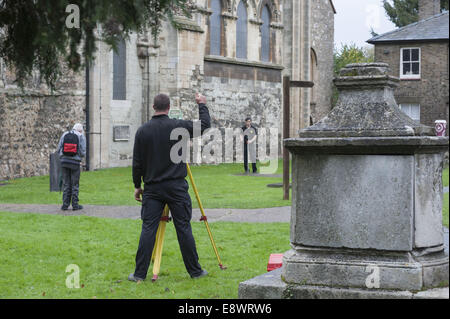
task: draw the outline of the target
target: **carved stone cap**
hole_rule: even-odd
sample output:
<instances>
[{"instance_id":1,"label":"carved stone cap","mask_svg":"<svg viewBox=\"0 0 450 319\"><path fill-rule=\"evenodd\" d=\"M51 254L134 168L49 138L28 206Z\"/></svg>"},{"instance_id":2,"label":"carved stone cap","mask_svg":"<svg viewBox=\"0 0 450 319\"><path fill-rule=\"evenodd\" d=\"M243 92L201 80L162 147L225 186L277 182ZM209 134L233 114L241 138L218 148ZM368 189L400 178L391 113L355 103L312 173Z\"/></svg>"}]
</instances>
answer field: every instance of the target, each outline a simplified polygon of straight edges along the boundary
<instances>
[{"instance_id":1,"label":"carved stone cap","mask_svg":"<svg viewBox=\"0 0 450 319\"><path fill-rule=\"evenodd\" d=\"M389 65L386 63L355 63L353 64L349 64L345 67L340 70L340 76L368 76L389 75Z\"/></svg>"},{"instance_id":2,"label":"carved stone cap","mask_svg":"<svg viewBox=\"0 0 450 319\"><path fill-rule=\"evenodd\" d=\"M350 89L379 88L390 87L394 88L398 86L399 79L389 75L390 70L388 64L384 63L361 63L357 64L349 64L340 70L340 75L333 80L337 88L341 90Z\"/></svg>"},{"instance_id":3,"label":"carved stone cap","mask_svg":"<svg viewBox=\"0 0 450 319\"><path fill-rule=\"evenodd\" d=\"M300 131L299 135L306 138L317 137L337 137L341 138L350 137L429 136L435 136L434 129L414 121L400 110L394 98L394 90L399 80L389 74L388 64L383 63L366 63L362 64L350 64L341 70L339 75L334 81L339 91L339 98L337 104L327 116L314 125Z\"/></svg>"}]
</instances>

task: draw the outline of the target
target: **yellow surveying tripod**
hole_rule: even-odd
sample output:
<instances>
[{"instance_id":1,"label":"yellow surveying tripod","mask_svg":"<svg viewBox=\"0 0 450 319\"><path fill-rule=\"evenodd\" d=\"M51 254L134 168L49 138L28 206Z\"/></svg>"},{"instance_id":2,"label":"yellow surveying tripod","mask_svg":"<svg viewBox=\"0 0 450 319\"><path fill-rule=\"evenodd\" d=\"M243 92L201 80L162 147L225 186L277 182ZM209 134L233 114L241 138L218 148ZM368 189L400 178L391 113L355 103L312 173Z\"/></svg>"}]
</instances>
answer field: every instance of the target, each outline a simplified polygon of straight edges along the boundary
<instances>
[{"instance_id":1,"label":"yellow surveying tripod","mask_svg":"<svg viewBox=\"0 0 450 319\"><path fill-rule=\"evenodd\" d=\"M169 212L169 207L165 205L157 232L155 242L154 248L152 254L153 270L153 274L152 281L157 281L161 263L164 237L166 227L166 223L170 221ZM197 200L202 216L199 221L204 221L209 237L211 242L220 267L222 270L227 269L222 263L215 243L206 217L192 173L190 167L188 163L186 163L187 168L187 172Z\"/></svg>"}]
</instances>

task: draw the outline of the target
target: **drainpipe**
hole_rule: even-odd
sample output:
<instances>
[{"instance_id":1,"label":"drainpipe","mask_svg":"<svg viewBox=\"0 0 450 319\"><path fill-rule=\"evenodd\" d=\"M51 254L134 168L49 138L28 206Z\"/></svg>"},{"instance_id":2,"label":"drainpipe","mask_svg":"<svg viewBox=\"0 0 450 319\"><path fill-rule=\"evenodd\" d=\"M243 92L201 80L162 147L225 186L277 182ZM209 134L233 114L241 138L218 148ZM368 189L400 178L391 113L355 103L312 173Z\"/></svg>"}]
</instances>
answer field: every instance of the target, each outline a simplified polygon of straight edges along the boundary
<instances>
[{"instance_id":1,"label":"drainpipe","mask_svg":"<svg viewBox=\"0 0 450 319\"><path fill-rule=\"evenodd\" d=\"M86 116L86 170L89 171L90 169L90 115L90 107L89 103L90 95L90 77L89 75L90 71L89 67L89 63L86 64L85 73L85 96L86 102L85 100L86 105L85 110Z\"/></svg>"}]
</instances>

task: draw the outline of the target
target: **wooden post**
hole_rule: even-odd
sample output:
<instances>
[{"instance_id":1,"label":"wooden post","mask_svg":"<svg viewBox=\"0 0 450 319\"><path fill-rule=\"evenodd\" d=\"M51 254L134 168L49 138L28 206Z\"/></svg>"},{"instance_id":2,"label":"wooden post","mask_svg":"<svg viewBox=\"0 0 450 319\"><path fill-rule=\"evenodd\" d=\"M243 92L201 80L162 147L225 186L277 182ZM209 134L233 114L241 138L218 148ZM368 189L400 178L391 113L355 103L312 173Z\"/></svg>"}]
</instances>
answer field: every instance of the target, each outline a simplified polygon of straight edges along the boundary
<instances>
[{"instance_id":1,"label":"wooden post","mask_svg":"<svg viewBox=\"0 0 450 319\"><path fill-rule=\"evenodd\" d=\"M290 126L290 76L284 76L283 79L283 140L289 138ZM290 175L289 162L289 152L283 145L283 200L289 200L289 179Z\"/></svg>"},{"instance_id":2,"label":"wooden post","mask_svg":"<svg viewBox=\"0 0 450 319\"><path fill-rule=\"evenodd\" d=\"M283 79L283 140L289 138L290 132L290 87L307 88L312 88L314 85L314 83L310 81L291 81L289 76L284 76ZM289 200L289 182L290 174L289 151L283 146L283 200Z\"/></svg>"}]
</instances>

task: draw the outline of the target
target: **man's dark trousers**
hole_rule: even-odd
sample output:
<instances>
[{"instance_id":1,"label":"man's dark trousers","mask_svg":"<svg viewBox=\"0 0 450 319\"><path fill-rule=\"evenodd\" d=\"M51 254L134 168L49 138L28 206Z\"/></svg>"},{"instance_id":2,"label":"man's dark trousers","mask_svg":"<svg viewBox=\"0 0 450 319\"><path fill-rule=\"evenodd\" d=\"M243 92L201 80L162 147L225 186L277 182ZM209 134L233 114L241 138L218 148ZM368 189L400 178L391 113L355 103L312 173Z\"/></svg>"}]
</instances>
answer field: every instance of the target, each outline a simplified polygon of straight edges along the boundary
<instances>
[{"instance_id":1,"label":"man's dark trousers","mask_svg":"<svg viewBox=\"0 0 450 319\"><path fill-rule=\"evenodd\" d=\"M244 166L245 172L247 172L249 171L248 164L248 144L244 144ZM254 161L252 164L252 171L253 173L257 173L257 169L256 164Z\"/></svg>"},{"instance_id":2,"label":"man's dark trousers","mask_svg":"<svg viewBox=\"0 0 450 319\"><path fill-rule=\"evenodd\" d=\"M184 179L174 179L145 185L144 189L141 213L142 222L142 229L138 249L136 256L136 268L133 276L144 279L146 278L155 242L156 234L165 204L169 206L170 212L173 219L182 256L187 272L192 276L197 276L201 274L202 270L198 260L198 256L190 222L192 215L191 199L188 192L188 182Z\"/></svg>"},{"instance_id":3,"label":"man's dark trousers","mask_svg":"<svg viewBox=\"0 0 450 319\"><path fill-rule=\"evenodd\" d=\"M78 207L79 197L78 198L79 190L80 170L80 165L68 165L66 166L62 166L63 190L63 206L69 207L72 202L72 207Z\"/></svg>"}]
</instances>

